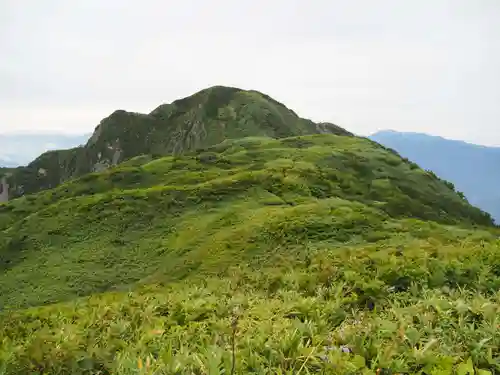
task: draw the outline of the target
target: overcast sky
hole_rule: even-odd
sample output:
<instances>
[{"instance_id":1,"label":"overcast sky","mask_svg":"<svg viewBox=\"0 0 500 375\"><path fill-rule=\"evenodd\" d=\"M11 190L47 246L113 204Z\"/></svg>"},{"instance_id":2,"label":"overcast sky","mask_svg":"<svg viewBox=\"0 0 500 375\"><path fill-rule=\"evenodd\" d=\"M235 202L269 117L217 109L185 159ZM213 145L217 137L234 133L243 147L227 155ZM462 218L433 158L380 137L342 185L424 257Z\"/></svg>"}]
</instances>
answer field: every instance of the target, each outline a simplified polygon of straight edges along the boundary
<instances>
[{"instance_id":1,"label":"overcast sky","mask_svg":"<svg viewBox=\"0 0 500 375\"><path fill-rule=\"evenodd\" d=\"M382 129L423 132L490 145L500 145L500 0L257 0L249 1L219 0L0 0L0 132L55 130L76 133L91 132L102 118L118 108L147 113L160 104L180 98L212 85L228 85L265 92L309 119L333 122L359 134L367 134Z\"/></svg>"}]
</instances>

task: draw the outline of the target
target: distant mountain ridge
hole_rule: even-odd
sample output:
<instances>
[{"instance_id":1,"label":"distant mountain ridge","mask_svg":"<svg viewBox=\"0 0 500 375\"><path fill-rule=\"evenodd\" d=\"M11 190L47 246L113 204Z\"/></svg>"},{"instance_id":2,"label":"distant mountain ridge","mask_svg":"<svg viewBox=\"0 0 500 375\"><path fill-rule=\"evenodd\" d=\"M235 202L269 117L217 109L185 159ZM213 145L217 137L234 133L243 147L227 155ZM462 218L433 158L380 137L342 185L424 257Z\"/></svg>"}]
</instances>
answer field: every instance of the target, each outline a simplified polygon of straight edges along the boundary
<instances>
[{"instance_id":1,"label":"distant mountain ridge","mask_svg":"<svg viewBox=\"0 0 500 375\"><path fill-rule=\"evenodd\" d=\"M462 191L471 203L492 214L496 221L500 223L500 148L483 146L426 134L399 132L390 130L377 132L369 137L371 139L385 146L393 149L403 156L418 164L423 168L433 171L440 177L453 183L459 191Z\"/></svg>"},{"instance_id":2,"label":"distant mountain ridge","mask_svg":"<svg viewBox=\"0 0 500 375\"><path fill-rule=\"evenodd\" d=\"M236 139L251 136L261 136L275 138L324 133L352 136L351 133L331 123L317 123L300 117L281 103L260 92L231 87L215 86L200 91L192 95L169 104L163 104L148 114L135 113L122 110L117 110L101 121L88 141L85 145L69 149L45 152L25 167L16 169L8 175L9 197L15 197L52 188L71 178L77 177L92 172L97 172L139 155L151 155L155 156L176 155L217 144L227 139Z\"/></svg>"},{"instance_id":3,"label":"distant mountain ridge","mask_svg":"<svg viewBox=\"0 0 500 375\"><path fill-rule=\"evenodd\" d=\"M86 143L91 134L78 134L74 135L55 132L47 133L38 133L24 133L0 134L0 167L16 167L26 165L43 153L50 150L63 149L71 148Z\"/></svg>"},{"instance_id":4,"label":"distant mountain ridge","mask_svg":"<svg viewBox=\"0 0 500 375\"><path fill-rule=\"evenodd\" d=\"M13 168L18 166L21 164L17 161L12 159L11 157L1 156L0 159L0 168Z\"/></svg>"}]
</instances>

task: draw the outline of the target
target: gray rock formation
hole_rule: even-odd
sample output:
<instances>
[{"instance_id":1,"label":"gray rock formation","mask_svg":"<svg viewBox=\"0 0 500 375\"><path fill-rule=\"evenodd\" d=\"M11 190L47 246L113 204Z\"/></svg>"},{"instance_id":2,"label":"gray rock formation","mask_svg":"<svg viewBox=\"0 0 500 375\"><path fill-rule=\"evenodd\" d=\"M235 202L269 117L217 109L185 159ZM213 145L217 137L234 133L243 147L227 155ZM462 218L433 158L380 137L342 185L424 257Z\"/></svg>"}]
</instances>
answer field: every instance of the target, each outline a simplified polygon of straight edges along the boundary
<instances>
[{"instance_id":1,"label":"gray rock formation","mask_svg":"<svg viewBox=\"0 0 500 375\"><path fill-rule=\"evenodd\" d=\"M5 202L7 202L9 199L9 186L7 182L7 177L5 176L0 178L0 203Z\"/></svg>"}]
</instances>

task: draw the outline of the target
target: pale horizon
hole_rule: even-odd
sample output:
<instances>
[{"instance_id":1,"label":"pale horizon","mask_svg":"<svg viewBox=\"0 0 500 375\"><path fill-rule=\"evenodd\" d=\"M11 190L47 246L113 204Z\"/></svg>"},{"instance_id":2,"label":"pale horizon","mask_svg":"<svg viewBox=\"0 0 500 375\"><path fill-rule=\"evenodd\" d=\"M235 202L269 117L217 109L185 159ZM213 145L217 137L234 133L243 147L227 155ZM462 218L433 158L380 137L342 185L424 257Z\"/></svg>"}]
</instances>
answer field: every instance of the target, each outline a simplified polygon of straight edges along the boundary
<instances>
[{"instance_id":1,"label":"pale horizon","mask_svg":"<svg viewBox=\"0 0 500 375\"><path fill-rule=\"evenodd\" d=\"M421 133L488 146L500 146L500 38L500 3L495 0L443 0L414 2L357 0L352 2L318 0L310 2L276 0L272 2L235 3L228 0L216 0L209 4L201 0L182 2L111 0L105 3L95 0L67 2L56 0L19 2L11 0L0 0L0 50L5 57L0 63L0 133L49 133L90 134L101 120L117 109L147 113L163 103L168 103L214 85L230 86L261 91L281 102L304 118L334 123L357 134L365 136L383 130Z\"/></svg>"}]
</instances>

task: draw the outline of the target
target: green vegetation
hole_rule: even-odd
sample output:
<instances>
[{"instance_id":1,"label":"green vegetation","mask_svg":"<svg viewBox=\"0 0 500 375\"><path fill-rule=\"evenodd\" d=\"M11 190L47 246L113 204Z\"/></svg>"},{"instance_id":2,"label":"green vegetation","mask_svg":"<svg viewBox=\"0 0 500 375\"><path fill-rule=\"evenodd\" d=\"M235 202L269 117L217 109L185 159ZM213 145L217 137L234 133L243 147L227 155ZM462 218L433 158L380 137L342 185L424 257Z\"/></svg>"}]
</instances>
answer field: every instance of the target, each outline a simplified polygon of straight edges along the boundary
<instances>
[{"instance_id":1,"label":"green vegetation","mask_svg":"<svg viewBox=\"0 0 500 375\"><path fill-rule=\"evenodd\" d=\"M100 173L91 173L34 195L27 195L0 206L0 303L4 311L0 318L0 374L50 373L54 374L231 374L234 354L234 373L277 374L373 374L378 370L422 374L467 373L467 366L488 375L500 372L500 240L489 215L469 205L444 182L368 139L336 135L310 135L280 139L258 137L230 140L181 156L168 156L156 159L144 154Z\"/></svg>"},{"instance_id":2,"label":"green vegetation","mask_svg":"<svg viewBox=\"0 0 500 375\"><path fill-rule=\"evenodd\" d=\"M0 205L0 374L23 374L366 374L500 374L500 232L488 214L470 205L449 183L369 139L356 137L335 125L308 121L262 93L215 87L157 109L148 115L117 111L101 123L85 147L45 153L27 167L6 171L15 199Z\"/></svg>"},{"instance_id":3,"label":"green vegetation","mask_svg":"<svg viewBox=\"0 0 500 375\"><path fill-rule=\"evenodd\" d=\"M316 135L278 140L255 138L226 142L191 156L161 158L136 166L145 159L140 158L100 173L89 174L33 196L25 196L0 207L1 251L0 266L4 271L0 276L0 303L13 308L58 301L126 285L140 280L158 270L175 279L180 276L223 267L222 254L230 253L229 261L254 259L257 254L271 252L276 242L322 240L337 244L385 239L392 218L414 217L449 224L468 224L491 225L491 218L480 210L472 207L455 194L447 185L424 171L413 169L395 156L367 140L333 135Z\"/></svg>"},{"instance_id":4,"label":"green vegetation","mask_svg":"<svg viewBox=\"0 0 500 375\"><path fill-rule=\"evenodd\" d=\"M25 167L17 168L9 179L11 198L52 188L67 180L95 171L99 171L118 163L143 154L158 156L180 154L220 143L226 139L237 139L250 136L262 136L278 138L309 134L328 133L343 135L352 134L335 125L327 123L316 123L298 117L294 112L265 94L228 87L215 86L201 91L189 97L159 106L149 114L132 113L122 110L118 110L102 120L85 146L67 150L51 151L44 154Z\"/></svg>"},{"instance_id":5,"label":"green vegetation","mask_svg":"<svg viewBox=\"0 0 500 375\"><path fill-rule=\"evenodd\" d=\"M7 363L4 368L7 374L45 373L68 374L187 374L212 374L231 373L233 326L235 330L236 373L283 373L374 374L377 368L391 368L395 373L448 374L471 360L476 369L498 374L500 340L499 329L500 283L498 242L487 232L474 233L416 222L407 222L393 238L373 244L334 246L317 242L281 247L259 267L231 267L218 275L160 286L143 287L132 293L108 293L71 302L6 314L2 321L2 359ZM435 237L423 239L420 230ZM497 264L496 269L487 264Z\"/></svg>"}]
</instances>

